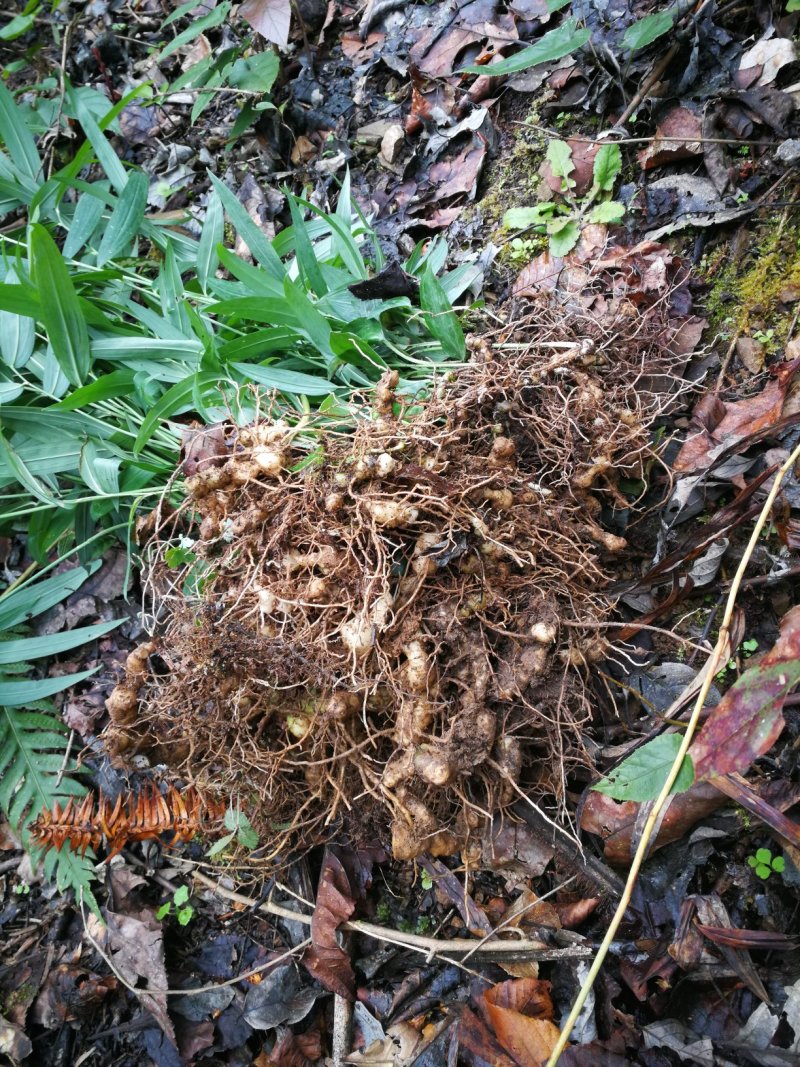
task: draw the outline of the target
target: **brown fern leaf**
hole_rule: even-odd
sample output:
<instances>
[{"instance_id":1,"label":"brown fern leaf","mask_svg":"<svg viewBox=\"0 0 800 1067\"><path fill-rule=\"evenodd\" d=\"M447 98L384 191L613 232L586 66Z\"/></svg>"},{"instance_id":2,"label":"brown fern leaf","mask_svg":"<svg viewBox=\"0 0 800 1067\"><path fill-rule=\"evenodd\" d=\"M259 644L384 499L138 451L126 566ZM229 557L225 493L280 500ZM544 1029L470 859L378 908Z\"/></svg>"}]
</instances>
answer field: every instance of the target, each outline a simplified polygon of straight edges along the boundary
<instances>
[{"instance_id":1,"label":"brown fern leaf","mask_svg":"<svg viewBox=\"0 0 800 1067\"><path fill-rule=\"evenodd\" d=\"M137 793L121 794L113 804L103 793L89 794L77 805L71 797L63 809L56 803L52 811L45 809L33 823L30 830L33 841L41 847L61 850L68 841L72 850L84 855L90 847L96 849L105 840L109 848L106 863L130 842L157 839L166 834L171 835L170 845L188 840L223 817L226 807L224 802L203 794L192 786L180 792L171 784L166 794L161 794L155 783L149 782Z\"/></svg>"}]
</instances>

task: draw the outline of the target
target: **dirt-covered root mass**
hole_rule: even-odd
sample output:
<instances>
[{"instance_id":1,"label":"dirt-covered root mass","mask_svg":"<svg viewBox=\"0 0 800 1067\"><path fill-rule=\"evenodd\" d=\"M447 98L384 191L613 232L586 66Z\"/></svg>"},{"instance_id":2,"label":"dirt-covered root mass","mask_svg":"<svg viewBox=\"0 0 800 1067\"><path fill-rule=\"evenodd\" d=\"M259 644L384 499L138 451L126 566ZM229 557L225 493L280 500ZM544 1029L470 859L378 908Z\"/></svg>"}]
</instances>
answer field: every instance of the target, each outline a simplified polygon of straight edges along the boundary
<instances>
[{"instance_id":1,"label":"dirt-covered root mass","mask_svg":"<svg viewBox=\"0 0 800 1067\"><path fill-rule=\"evenodd\" d=\"M123 760L143 750L191 779L239 798L273 855L342 826L356 839L390 831L395 857L452 853L476 840L492 813L516 800L519 790L562 797L570 767L589 761L580 735L592 712L585 685L585 668L605 655L596 629L563 626L563 620L597 622L609 613L605 561L626 545L603 524L614 509L632 506L618 483L640 479L652 458L650 426L666 401L642 387L669 374L671 359L644 329L623 345L614 334L576 339L576 325L551 325L544 341L490 351L485 342L474 341L469 365L420 402L396 394L396 377L387 372L352 433L274 420L202 431L184 460L188 500L177 514L151 516L149 585L160 632L146 672L140 655L110 701L109 747Z\"/></svg>"}]
</instances>

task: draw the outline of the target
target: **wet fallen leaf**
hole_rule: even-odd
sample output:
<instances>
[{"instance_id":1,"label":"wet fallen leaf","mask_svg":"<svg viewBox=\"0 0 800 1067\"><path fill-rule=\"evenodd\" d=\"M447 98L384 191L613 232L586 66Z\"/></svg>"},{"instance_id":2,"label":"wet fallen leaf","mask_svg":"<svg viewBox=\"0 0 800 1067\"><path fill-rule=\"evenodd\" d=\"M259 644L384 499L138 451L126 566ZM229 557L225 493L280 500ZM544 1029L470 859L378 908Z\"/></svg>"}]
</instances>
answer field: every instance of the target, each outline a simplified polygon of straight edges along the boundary
<instances>
[{"instance_id":1,"label":"wet fallen leaf","mask_svg":"<svg viewBox=\"0 0 800 1067\"><path fill-rule=\"evenodd\" d=\"M596 834L603 840L605 858L611 864L624 866L630 863L632 846L635 836L641 805L634 801L619 802L598 792L590 792L584 804L581 817L581 827L584 831ZM673 796L662 820L658 834L652 847L657 849L682 838L691 827L720 807L726 802L719 792L709 782L697 782L686 792Z\"/></svg>"},{"instance_id":2,"label":"wet fallen leaf","mask_svg":"<svg viewBox=\"0 0 800 1067\"><path fill-rule=\"evenodd\" d=\"M706 397L696 408L691 420L689 434L674 463L674 469L681 473L693 473L708 467L712 461L712 451L720 446L730 446L738 440L774 424L781 418L786 391L792 379L800 367L800 358L781 365L774 370L775 378L758 395L727 404L714 397Z\"/></svg>"},{"instance_id":3,"label":"wet fallen leaf","mask_svg":"<svg viewBox=\"0 0 800 1067\"><path fill-rule=\"evenodd\" d=\"M288 42L291 16L291 0L246 0L239 8L239 14L253 29L267 40L281 47L285 47Z\"/></svg>"},{"instance_id":4,"label":"wet fallen leaf","mask_svg":"<svg viewBox=\"0 0 800 1067\"><path fill-rule=\"evenodd\" d=\"M561 926L566 929L574 929L580 926L596 909L600 902L600 897L590 897L572 902L556 902L553 906L560 920Z\"/></svg>"},{"instance_id":5,"label":"wet fallen leaf","mask_svg":"<svg viewBox=\"0 0 800 1067\"><path fill-rule=\"evenodd\" d=\"M638 155L639 161L645 171L670 163L702 154L702 123L700 117L685 107L674 107L657 126L653 139Z\"/></svg>"},{"instance_id":6,"label":"wet fallen leaf","mask_svg":"<svg viewBox=\"0 0 800 1067\"><path fill-rule=\"evenodd\" d=\"M355 978L350 959L337 940L337 928L351 917L355 908L354 895L344 867L340 859L330 848L326 848L311 927L312 945L304 956L303 961L310 973L328 989L350 1000L355 998Z\"/></svg>"},{"instance_id":7,"label":"wet fallen leaf","mask_svg":"<svg viewBox=\"0 0 800 1067\"><path fill-rule=\"evenodd\" d=\"M706 722L689 750L698 780L736 772L743 775L757 757L767 752L776 741L784 726L782 708L785 697L800 681L800 607L795 607L784 616L779 637L772 649L762 657L759 663L745 672L725 694Z\"/></svg>"},{"instance_id":8,"label":"wet fallen leaf","mask_svg":"<svg viewBox=\"0 0 800 1067\"><path fill-rule=\"evenodd\" d=\"M248 989L245 999L243 1018L253 1029L266 1030L272 1029L283 1023L292 1024L300 1021L307 1015L317 998L318 992L311 987L302 987L295 967L291 964L287 964L265 974L261 982ZM199 994L190 999L196 1000Z\"/></svg>"},{"instance_id":9,"label":"wet fallen leaf","mask_svg":"<svg viewBox=\"0 0 800 1067\"><path fill-rule=\"evenodd\" d=\"M499 1042L521 1067L540 1067L547 1060L561 1032L552 1021L553 1006L549 993L550 983L531 978L511 979L499 984L484 993L484 999L489 1017Z\"/></svg>"},{"instance_id":10,"label":"wet fallen leaf","mask_svg":"<svg viewBox=\"0 0 800 1067\"><path fill-rule=\"evenodd\" d=\"M457 1025L457 1035L459 1045L474 1057L478 1057L483 1063L490 1064L494 1067L519 1067L515 1060L506 1054L492 1033L480 1018L467 1007L463 1007Z\"/></svg>"}]
</instances>

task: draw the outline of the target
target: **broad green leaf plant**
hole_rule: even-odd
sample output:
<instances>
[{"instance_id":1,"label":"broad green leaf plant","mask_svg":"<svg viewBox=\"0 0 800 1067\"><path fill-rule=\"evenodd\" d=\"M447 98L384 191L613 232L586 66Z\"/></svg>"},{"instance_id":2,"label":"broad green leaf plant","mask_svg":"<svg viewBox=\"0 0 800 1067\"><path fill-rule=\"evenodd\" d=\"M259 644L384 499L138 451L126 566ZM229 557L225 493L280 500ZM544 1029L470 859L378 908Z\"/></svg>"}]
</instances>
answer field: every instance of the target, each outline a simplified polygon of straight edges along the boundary
<instances>
[{"instance_id":1,"label":"broad green leaf plant","mask_svg":"<svg viewBox=\"0 0 800 1067\"><path fill-rule=\"evenodd\" d=\"M210 423L232 417L246 423L275 396L286 417L298 418L313 408L346 413L349 395L373 384L388 367L400 371L400 389L413 394L446 363L465 359L464 339L452 303L475 282L476 270L469 264L442 274L448 246L440 239L418 246L404 266L420 282L418 304L407 297L359 299L349 289L384 266L381 248L371 228L352 203L347 177L333 214L287 192L292 224L270 241L234 194L214 175L198 239L146 215L147 178L120 162L106 134L132 93L98 119L96 101L69 88L66 105L87 138L73 160L46 180L32 129L35 117L18 106L9 90L0 86L0 212L20 218L0 239L0 400L4 406L0 439L0 488L6 493L5 530L26 519L35 525L34 557L43 563L52 543L84 540L99 527L121 529L139 501L151 501L165 490L177 463L182 423L191 418ZM225 217L250 255L237 255L225 242ZM83 176L90 165L99 165L106 176L90 183Z\"/></svg>"},{"instance_id":2,"label":"broad green leaf plant","mask_svg":"<svg viewBox=\"0 0 800 1067\"><path fill-rule=\"evenodd\" d=\"M588 223L616 223L622 220L625 210L624 204L612 199L613 189L622 166L621 152L617 144L604 144L599 149L593 162L593 183L587 194L579 200L571 195L576 183L571 176L575 169L570 146L565 141L553 140L548 145L546 157L554 176L561 181L561 199L541 202L531 207L512 208L504 214L503 224L506 229L547 234L551 255L563 257L573 249L580 238L582 227Z\"/></svg>"}]
</instances>

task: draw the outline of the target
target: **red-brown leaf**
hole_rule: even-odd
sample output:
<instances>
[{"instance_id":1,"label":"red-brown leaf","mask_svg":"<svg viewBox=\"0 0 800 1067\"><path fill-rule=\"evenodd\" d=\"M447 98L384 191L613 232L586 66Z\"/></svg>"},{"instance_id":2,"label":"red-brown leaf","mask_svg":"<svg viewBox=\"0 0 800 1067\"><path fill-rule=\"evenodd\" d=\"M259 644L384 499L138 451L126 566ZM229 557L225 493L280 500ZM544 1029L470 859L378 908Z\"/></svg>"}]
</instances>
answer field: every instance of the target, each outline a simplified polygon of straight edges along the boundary
<instances>
[{"instance_id":1,"label":"red-brown leaf","mask_svg":"<svg viewBox=\"0 0 800 1067\"><path fill-rule=\"evenodd\" d=\"M326 849L311 926L312 945L304 956L303 962L311 974L318 979L325 988L350 1000L355 999L355 978L350 959L337 940L337 928L351 917L355 908L355 903L348 877L340 860L332 851Z\"/></svg>"},{"instance_id":2,"label":"red-brown leaf","mask_svg":"<svg viewBox=\"0 0 800 1067\"><path fill-rule=\"evenodd\" d=\"M505 1054L501 1049L497 1041L478 1015L465 1006L462 1010L457 1023L457 1034L459 1045L474 1056L496 1067L518 1067L514 1060Z\"/></svg>"},{"instance_id":3,"label":"red-brown leaf","mask_svg":"<svg viewBox=\"0 0 800 1067\"><path fill-rule=\"evenodd\" d=\"M559 1029L552 1021L553 1007L549 992L549 983L533 978L522 978L501 983L484 992L486 1008L497 1038L505 1050L510 1053L521 1067L540 1067L548 1058L559 1036Z\"/></svg>"},{"instance_id":4,"label":"red-brown leaf","mask_svg":"<svg viewBox=\"0 0 800 1067\"><path fill-rule=\"evenodd\" d=\"M775 645L756 666L751 668L731 687L711 714L689 750L698 780L733 773L744 774L756 758L769 751L785 726L781 708L786 695L800 680L800 607L794 607L782 620L780 635Z\"/></svg>"},{"instance_id":5,"label":"red-brown leaf","mask_svg":"<svg viewBox=\"0 0 800 1067\"><path fill-rule=\"evenodd\" d=\"M786 390L792 378L800 368L800 359L779 366L775 372L777 380L768 383L761 393L745 399L724 405L724 415L716 410L713 425L709 425L703 405L707 402L707 398L701 401L693 417L690 432L674 463L674 470L683 473L692 473L706 468L711 462L710 452L719 444L731 444L777 422L781 418Z\"/></svg>"}]
</instances>

